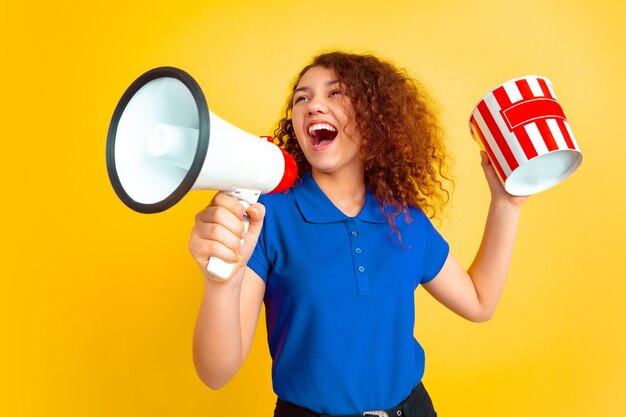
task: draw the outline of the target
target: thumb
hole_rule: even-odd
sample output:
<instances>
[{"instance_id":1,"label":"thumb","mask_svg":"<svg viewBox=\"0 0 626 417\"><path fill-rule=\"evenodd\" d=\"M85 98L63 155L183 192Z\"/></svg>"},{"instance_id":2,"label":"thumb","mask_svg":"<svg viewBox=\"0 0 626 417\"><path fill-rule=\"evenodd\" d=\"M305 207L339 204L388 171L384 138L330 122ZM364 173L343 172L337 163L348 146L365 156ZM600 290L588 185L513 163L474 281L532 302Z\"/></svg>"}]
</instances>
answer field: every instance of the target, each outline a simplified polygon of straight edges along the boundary
<instances>
[{"instance_id":1,"label":"thumb","mask_svg":"<svg viewBox=\"0 0 626 417\"><path fill-rule=\"evenodd\" d=\"M249 221L248 229L245 235L242 250L242 254L246 260L250 257L256 245L262 228L265 215L265 207L260 203L255 203L246 209L246 213L250 220Z\"/></svg>"},{"instance_id":2,"label":"thumb","mask_svg":"<svg viewBox=\"0 0 626 417\"><path fill-rule=\"evenodd\" d=\"M484 166L490 165L491 163L489 159L488 154L484 151L480 151L481 159L481 165Z\"/></svg>"}]
</instances>

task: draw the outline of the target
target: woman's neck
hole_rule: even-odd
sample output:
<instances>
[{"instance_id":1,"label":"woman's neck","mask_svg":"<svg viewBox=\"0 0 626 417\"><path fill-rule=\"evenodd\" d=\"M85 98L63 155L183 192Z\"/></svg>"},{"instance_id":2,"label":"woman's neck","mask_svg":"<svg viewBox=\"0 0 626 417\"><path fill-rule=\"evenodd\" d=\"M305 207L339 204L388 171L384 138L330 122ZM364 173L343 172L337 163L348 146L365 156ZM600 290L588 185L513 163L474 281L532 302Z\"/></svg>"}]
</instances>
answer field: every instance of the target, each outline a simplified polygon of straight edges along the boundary
<instances>
[{"instance_id":1,"label":"woman's neck","mask_svg":"<svg viewBox=\"0 0 626 417\"><path fill-rule=\"evenodd\" d=\"M312 175L316 183L333 204L341 211L349 217L354 217L359 214L365 202L366 196L366 189L363 171L345 173L325 173L312 169Z\"/></svg>"}]
</instances>

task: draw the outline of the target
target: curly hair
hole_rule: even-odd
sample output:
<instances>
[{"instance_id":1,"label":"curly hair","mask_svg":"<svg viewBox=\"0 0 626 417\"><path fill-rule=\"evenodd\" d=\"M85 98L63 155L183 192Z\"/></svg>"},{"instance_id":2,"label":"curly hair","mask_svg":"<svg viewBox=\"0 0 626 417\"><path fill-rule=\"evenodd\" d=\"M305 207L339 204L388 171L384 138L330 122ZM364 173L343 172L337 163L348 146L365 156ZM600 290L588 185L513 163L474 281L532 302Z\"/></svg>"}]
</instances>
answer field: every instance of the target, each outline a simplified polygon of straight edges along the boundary
<instances>
[{"instance_id":1,"label":"curly hair","mask_svg":"<svg viewBox=\"0 0 626 417\"><path fill-rule=\"evenodd\" d=\"M448 173L449 167L443 136L432 101L421 84L407 75L406 71L371 55L361 55L337 51L319 54L297 76L286 104L283 117L279 122L274 134L279 144L296 159L300 176L311 168L298 143L292 123L293 94L302 76L312 67L319 66L332 70L337 78L346 89L345 94L350 98L354 108L356 126L362 139L360 154L365 166L365 180L393 230L399 234L395 224L395 217L402 213L409 222L408 206L420 208L431 219L441 212L450 199L449 185L454 185Z\"/></svg>"}]
</instances>

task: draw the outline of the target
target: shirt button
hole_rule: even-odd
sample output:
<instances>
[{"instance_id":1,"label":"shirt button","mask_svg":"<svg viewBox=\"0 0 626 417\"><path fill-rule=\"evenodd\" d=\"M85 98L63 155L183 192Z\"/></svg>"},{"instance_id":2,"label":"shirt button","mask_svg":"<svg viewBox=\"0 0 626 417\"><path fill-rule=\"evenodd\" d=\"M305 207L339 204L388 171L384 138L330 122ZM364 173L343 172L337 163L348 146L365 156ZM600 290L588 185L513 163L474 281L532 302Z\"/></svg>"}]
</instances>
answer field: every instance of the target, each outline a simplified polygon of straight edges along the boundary
<instances>
[{"instance_id":1,"label":"shirt button","mask_svg":"<svg viewBox=\"0 0 626 417\"><path fill-rule=\"evenodd\" d=\"M356 248L355 251L358 255L359 254L362 252L361 248Z\"/></svg>"},{"instance_id":2,"label":"shirt button","mask_svg":"<svg viewBox=\"0 0 626 417\"><path fill-rule=\"evenodd\" d=\"M360 271L358 272L364 272L365 268L363 266L359 266L358 270Z\"/></svg>"},{"instance_id":3,"label":"shirt button","mask_svg":"<svg viewBox=\"0 0 626 417\"><path fill-rule=\"evenodd\" d=\"M358 233L357 231L353 231L352 230L351 235L356 237L357 235L358 237Z\"/></svg>"}]
</instances>

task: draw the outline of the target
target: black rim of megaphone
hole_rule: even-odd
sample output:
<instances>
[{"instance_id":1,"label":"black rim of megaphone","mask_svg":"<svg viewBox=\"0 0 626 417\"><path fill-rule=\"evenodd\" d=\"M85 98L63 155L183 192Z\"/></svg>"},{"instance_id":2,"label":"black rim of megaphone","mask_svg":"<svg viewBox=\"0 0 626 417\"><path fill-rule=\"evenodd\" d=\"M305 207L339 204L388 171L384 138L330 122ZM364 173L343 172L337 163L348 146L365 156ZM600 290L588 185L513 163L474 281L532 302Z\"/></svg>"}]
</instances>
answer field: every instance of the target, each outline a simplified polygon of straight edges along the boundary
<instances>
[{"instance_id":1,"label":"black rim of megaphone","mask_svg":"<svg viewBox=\"0 0 626 417\"><path fill-rule=\"evenodd\" d=\"M159 67L148 71L135 80L124 93L115 110L108 130L106 152L106 162L110 181L118 197L130 208L141 213L157 213L169 209L184 197L194 185L200 173L208 151L210 127L210 118L208 106L204 95L199 85L187 72L175 67ZM180 81L188 88L194 99L198 110L199 130L198 143L193 161L186 175L177 188L166 198L156 203L149 204L137 202L129 196L122 185L117 172L115 157L115 142L119 122L126 107L137 91L150 81L165 77L174 78Z\"/></svg>"}]
</instances>

